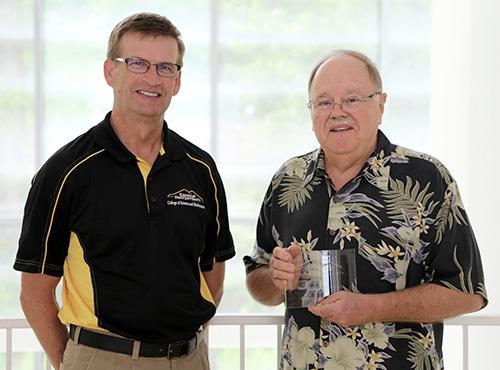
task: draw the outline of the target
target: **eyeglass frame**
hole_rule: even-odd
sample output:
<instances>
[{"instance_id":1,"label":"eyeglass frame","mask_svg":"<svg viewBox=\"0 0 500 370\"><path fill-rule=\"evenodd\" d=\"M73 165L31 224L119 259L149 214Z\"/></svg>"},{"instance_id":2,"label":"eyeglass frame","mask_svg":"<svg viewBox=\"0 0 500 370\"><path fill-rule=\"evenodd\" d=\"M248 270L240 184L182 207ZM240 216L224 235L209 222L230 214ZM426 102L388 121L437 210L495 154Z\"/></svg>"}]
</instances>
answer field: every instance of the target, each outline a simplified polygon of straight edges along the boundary
<instances>
[{"instance_id":1,"label":"eyeglass frame","mask_svg":"<svg viewBox=\"0 0 500 370\"><path fill-rule=\"evenodd\" d=\"M312 111L317 110L325 112L334 110L336 105L339 105L340 109L345 112L350 112L349 107L346 111L344 104L346 104L348 99L356 99L348 104L358 103L362 103L366 102L371 101L374 97L383 93L382 91L376 91L368 96L351 96L344 98L339 102L335 102L333 98L329 97L327 98L332 104L330 108L325 108L323 109L315 107L313 101L310 99L307 104L308 109Z\"/></svg>"},{"instance_id":2,"label":"eyeglass frame","mask_svg":"<svg viewBox=\"0 0 500 370\"><path fill-rule=\"evenodd\" d=\"M130 57L118 57L111 59L114 61L125 64L127 66L127 70L132 73L140 74L144 74L148 72L151 66L155 66L156 72L159 76L167 78L171 78L176 77L180 70L182 66L178 64L169 62L153 63L143 58L134 56ZM146 63L147 66L144 72L135 71L130 69L128 61L134 59ZM163 75L160 73L159 66L163 66L161 65L174 66L178 69L173 75Z\"/></svg>"}]
</instances>

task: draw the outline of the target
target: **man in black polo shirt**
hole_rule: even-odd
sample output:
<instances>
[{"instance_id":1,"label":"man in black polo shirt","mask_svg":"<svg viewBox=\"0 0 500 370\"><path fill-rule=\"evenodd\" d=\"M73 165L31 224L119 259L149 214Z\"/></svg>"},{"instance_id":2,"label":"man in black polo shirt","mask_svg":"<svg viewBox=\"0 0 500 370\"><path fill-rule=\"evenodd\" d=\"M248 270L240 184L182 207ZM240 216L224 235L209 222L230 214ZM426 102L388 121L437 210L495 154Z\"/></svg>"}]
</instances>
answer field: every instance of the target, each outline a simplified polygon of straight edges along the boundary
<instances>
[{"instance_id":1,"label":"man in black polo shirt","mask_svg":"<svg viewBox=\"0 0 500 370\"><path fill-rule=\"evenodd\" d=\"M163 116L172 98L179 91L184 47L179 31L167 18L155 14L139 13L125 19L116 26L110 35L107 56L104 66L105 79L114 91L113 108L103 121L56 152L35 175L27 201L18 251L14 267L22 272L21 304L28 320L56 369L175 369L192 370L209 369L206 343L200 329L214 315L222 295L225 261L236 254L229 229L225 192L215 164L209 155L168 128ZM63 276L61 309L54 298L54 290Z\"/></svg>"},{"instance_id":2,"label":"man in black polo shirt","mask_svg":"<svg viewBox=\"0 0 500 370\"><path fill-rule=\"evenodd\" d=\"M434 158L391 143L379 129L386 100L378 70L366 56L353 51L335 51L314 68L309 81L309 105L314 131L320 147L312 152L290 159L275 174L264 198L257 228L257 238L253 254L245 257L248 289L258 301L270 305L286 303L285 326L280 370L342 369L435 370L443 368L442 347L443 319L479 309L486 304L487 298L479 250L455 181L444 166Z\"/></svg>"}]
</instances>

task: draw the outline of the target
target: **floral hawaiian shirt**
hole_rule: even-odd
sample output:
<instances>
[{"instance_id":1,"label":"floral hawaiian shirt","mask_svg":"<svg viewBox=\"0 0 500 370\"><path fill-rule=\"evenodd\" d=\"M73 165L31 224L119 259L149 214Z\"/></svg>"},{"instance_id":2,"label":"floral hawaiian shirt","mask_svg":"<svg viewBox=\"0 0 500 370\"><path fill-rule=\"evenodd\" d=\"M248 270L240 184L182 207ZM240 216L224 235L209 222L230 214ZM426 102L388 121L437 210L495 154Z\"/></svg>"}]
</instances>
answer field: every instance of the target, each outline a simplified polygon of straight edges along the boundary
<instances>
[{"instance_id":1,"label":"floral hawaiian shirt","mask_svg":"<svg viewBox=\"0 0 500 370\"><path fill-rule=\"evenodd\" d=\"M433 283L458 291L481 294L487 300L479 250L455 182L446 168L434 158L390 143L383 133L379 130L376 149L358 175L337 192L325 171L324 154L321 149L290 159L275 174L264 198L257 227L257 238L252 256L244 256L247 273L268 264L275 246L285 247L295 242L300 245L305 261L299 285L314 288L315 284L308 284L315 264L322 261L313 255L323 250L353 250L356 270L356 285L350 289L363 293L377 293L394 291L425 283ZM355 327L343 327L321 319L304 308L287 307L280 369L286 370L320 369L331 370L387 369L392 370L414 369L418 370L443 369L442 347L443 323L419 323L377 322Z\"/></svg>"}]
</instances>

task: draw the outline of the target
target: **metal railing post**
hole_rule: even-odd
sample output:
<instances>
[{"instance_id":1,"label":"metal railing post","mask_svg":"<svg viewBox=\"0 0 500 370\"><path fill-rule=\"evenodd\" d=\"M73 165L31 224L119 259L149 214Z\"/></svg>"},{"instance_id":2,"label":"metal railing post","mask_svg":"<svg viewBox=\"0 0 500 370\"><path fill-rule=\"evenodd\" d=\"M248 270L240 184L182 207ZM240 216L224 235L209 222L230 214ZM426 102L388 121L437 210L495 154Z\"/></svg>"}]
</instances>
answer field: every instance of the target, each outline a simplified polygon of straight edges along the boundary
<instances>
[{"instance_id":1,"label":"metal railing post","mask_svg":"<svg viewBox=\"0 0 500 370\"><path fill-rule=\"evenodd\" d=\"M13 353L12 342L12 328L6 328L6 370L12 370L12 357Z\"/></svg>"},{"instance_id":2,"label":"metal railing post","mask_svg":"<svg viewBox=\"0 0 500 370\"><path fill-rule=\"evenodd\" d=\"M463 330L462 328L463 336L462 346L463 364L463 370L468 370L469 368L469 329L468 325L463 325Z\"/></svg>"},{"instance_id":3,"label":"metal railing post","mask_svg":"<svg viewBox=\"0 0 500 370\"><path fill-rule=\"evenodd\" d=\"M239 326L240 332L240 346L239 350L240 358L240 370L245 370L245 324L243 324Z\"/></svg>"}]
</instances>

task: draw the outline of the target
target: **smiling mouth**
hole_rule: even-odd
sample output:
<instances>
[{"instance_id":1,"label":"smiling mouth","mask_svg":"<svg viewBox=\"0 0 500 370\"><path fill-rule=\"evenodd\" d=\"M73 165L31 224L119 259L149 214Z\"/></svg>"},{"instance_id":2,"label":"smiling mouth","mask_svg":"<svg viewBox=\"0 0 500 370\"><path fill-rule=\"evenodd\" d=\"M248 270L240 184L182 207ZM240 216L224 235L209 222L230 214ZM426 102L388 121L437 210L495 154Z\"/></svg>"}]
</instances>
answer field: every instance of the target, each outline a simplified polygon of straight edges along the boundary
<instances>
[{"instance_id":1,"label":"smiling mouth","mask_svg":"<svg viewBox=\"0 0 500 370\"><path fill-rule=\"evenodd\" d=\"M335 127L330 129L330 132L345 132L353 129L351 128L353 127L346 126L342 126L340 127Z\"/></svg>"},{"instance_id":2,"label":"smiling mouth","mask_svg":"<svg viewBox=\"0 0 500 370\"><path fill-rule=\"evenodd\" d=\"M136 92L141 95L148 97L157 97L161 96L161 94L153 92L151 92L143 90L137 90Z\"/></svg>"}]
</instances>

